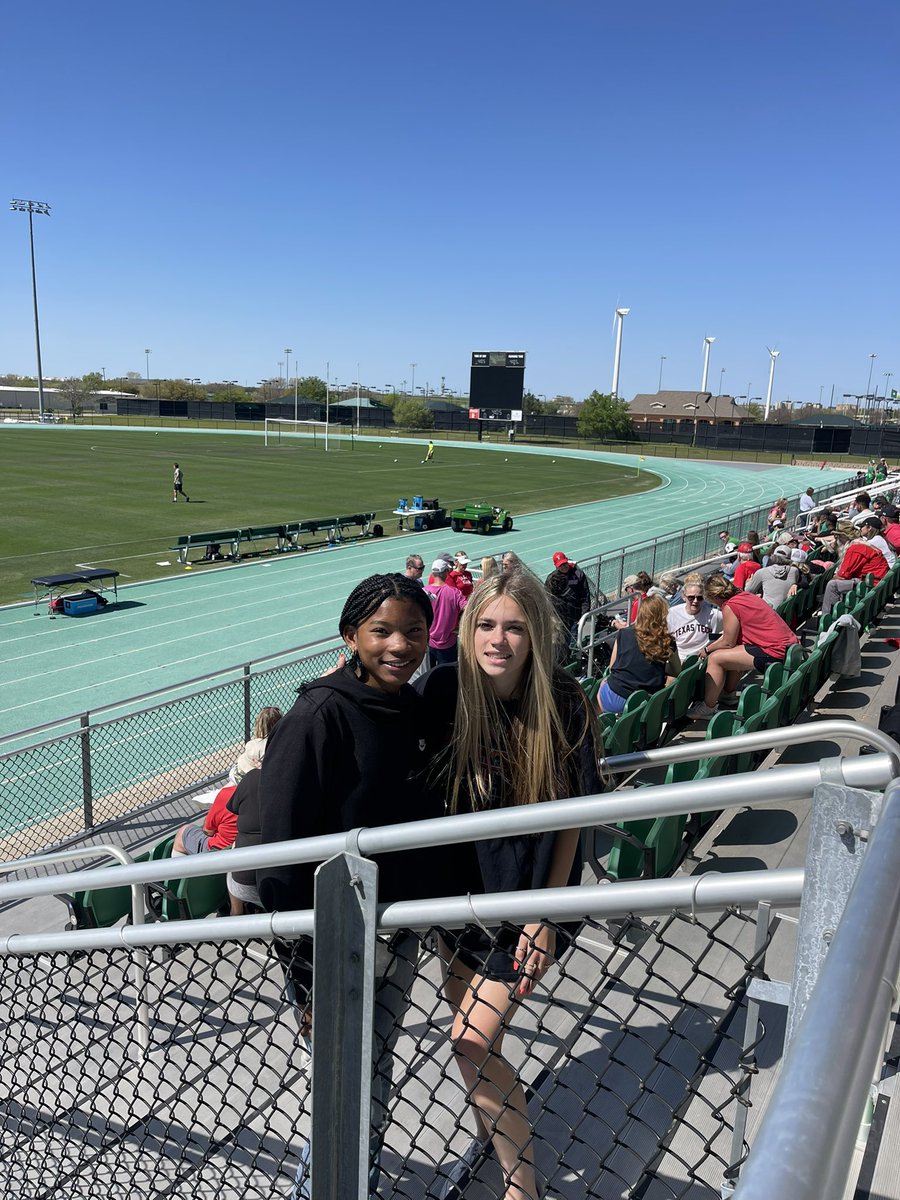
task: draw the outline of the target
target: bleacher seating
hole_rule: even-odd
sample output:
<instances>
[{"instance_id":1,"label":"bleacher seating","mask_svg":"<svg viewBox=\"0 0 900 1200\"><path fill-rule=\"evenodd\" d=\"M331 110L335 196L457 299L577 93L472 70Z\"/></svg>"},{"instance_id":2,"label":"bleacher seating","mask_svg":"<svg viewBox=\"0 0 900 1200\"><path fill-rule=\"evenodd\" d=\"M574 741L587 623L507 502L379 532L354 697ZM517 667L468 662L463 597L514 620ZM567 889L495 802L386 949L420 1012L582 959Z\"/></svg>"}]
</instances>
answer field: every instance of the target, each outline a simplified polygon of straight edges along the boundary
<instances>
[{"instance_id":1,"label":"bleacher seating","mask_svg":"<svg viewBox=\"0 0 900 1200\"><path fill-rule=\"evenodd\" d=\"M244 546L257 548L256 553L265 552L257 546L264 541L273 543L268 549L272 553L306 549L315 545L333 545L345 541L369 536L376 512L370 512L340 515L228 530L204 531L179 536L170 551L177 553L179 563L187 565L192 548L224 547L226 552L221 555L237 562L241 559Z\"/></svg>"}]
</instances>

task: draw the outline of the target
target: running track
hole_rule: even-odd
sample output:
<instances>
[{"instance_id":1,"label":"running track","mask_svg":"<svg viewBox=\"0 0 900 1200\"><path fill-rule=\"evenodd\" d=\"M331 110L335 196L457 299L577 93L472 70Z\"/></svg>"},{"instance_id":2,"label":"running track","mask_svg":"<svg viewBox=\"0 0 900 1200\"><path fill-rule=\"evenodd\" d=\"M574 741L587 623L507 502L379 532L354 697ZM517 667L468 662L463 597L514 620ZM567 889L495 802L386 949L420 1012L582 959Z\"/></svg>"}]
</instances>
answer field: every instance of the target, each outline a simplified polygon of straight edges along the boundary
<instances>
[{"instance_id":1,"label":"running track","mask_svg":"<svg viewBox=\"0 0 900 1200\"><path fill-rule=\"evenodd\" d=\"M286 555L194 574L179 569L170 579L120 588L120 605L89 618L49 620L43 604L36 615L32 605L0 608L0 736L68 717L241 663L334 636L342 603L356 582L374 572L403 569L406 553L419 552L428 566L438 550L464 544L472 557L509 548L542 576L552 569L551 554L560 548L576 561L764 503L823 483L823 474L814 469L762 465L697 462L649 458L644 465L664 479L654 492L517 517L513 534L486 538L452 534L449 529L385 540L372 540L319 552ZM530 447L481 446L482 453L550 455L564 471L566 457L590 458L637 467L636 457ZM442 472L438 454L433 474Z\"/></svg>"}]
</instances>

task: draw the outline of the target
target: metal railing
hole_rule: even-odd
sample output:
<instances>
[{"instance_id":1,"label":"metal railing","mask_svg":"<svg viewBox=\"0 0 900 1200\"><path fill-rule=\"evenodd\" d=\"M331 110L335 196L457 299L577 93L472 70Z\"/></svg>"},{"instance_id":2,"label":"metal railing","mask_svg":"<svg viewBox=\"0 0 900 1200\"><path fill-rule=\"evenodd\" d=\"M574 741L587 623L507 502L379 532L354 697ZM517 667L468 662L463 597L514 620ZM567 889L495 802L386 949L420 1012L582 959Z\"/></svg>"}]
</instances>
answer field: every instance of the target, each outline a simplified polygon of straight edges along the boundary
<instances>
[{"instance_id":1,"label":"metal railing","mask_svg":"<svg viewBox=\"0 0 900 1200\"><path fill-rule=\"evenodd\" d=\"M876 1067L898 963L900 785L889 787L884 809L851 807L897 775L896 746L874 731L838 721L819 723L822 737L856 736L882 751L874 755L397 826L367 829L279 845L0 883L0 900L34 898L69 888L137 887L167 877L327 860L328 892L317 885L316 911L14 936L1 940L0 1001L8 1018L0 1030L0 1076L8 1096L0 1196L22 1195L26 1179L38 1195L62 1199L90 1181L132 1194L138 1185L151 1195L214 1185L222 1198L282 1196L303 1161L310 1136L310 1071L288 980L310 962L302 940L275 955L277 945L316 932L313 1160L344 1165L313 1177L314 1198L366 1195L366 1131L376 1116L382 1194L419 1195L439 1185L469 1126L446 1029L439 970L442 954L392 937L402 930L577 921L578 932L543 991L519 1005L502 1052L528 1087L535 1168L554 1194L608 1195L655 1186L674 1196L713 1196L733 1183L747 1154L744 1120L757 1067L745 1020L762 986L771 931L768 910L758 923L754 907L795 904L807 891L809 870L823 853L823 830L842 861L853 836L860 879L823 969L838 972L843 1006L830 1002L833 974L813 992L783 1072L781 1116L817 1138L822 1160L805 1191L793 1191L795 1172L813 1168L775 1120L775 1140L752 1147L742 1188L751 1188L761 1158L767 1198L837 1196L835 1180L848 1163L846 1130L856 1126ZM487 896L403 901L377 909L369 856L510 834L787 801L814 795L825 816L812 830L807 870L750 871ZM654 762L730 753L746 738L650 752ZM381 1004L391 1015L371 1083L366 1032ZM816 1048L823 1077L815 1116L797 1113L810 1098L807 1070ZM149 1055L141 1054L141 993L150 998ZM827 929L801 913L800 936L821 944ZM846 1058L848 1087L834 1089L835 1046L843 1040L840 1063ZM605 920L629 917L626 932L612 934ZM497 1163L487 1163L482 1182L496 1188ZM145 986L128 986L144 954ZM766 740L788 742L799 731L778 731ZM827 808L826 791L850 807Z\"/></svg>"}]
</instances>

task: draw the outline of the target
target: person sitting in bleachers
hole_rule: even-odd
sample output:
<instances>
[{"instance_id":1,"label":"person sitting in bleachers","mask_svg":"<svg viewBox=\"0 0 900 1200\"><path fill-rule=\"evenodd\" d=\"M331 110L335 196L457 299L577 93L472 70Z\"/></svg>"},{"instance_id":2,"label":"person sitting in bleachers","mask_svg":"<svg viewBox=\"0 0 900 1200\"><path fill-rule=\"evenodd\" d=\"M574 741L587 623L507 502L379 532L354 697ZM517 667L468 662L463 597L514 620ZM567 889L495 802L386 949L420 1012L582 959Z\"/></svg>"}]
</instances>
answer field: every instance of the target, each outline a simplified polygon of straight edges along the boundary
<instances>
[{"instance_id":1,"label":"person sitting in bleachers","mask_svg":"<svg viewBox=\"0 0 900 1200\"><path fill-rule=\"evenodd\" d=\"M236 790L236 785L228 785L218 791L202 823L182 826L176 833L172 851L173 856L196 854L214 850L229 849L234 843L237 832L237 816L228 809L228 803Z\"/></svg>"},{"instance_id":2,"label":"person sitting in bleachers","mask_svg":"<svg viewBox=\"0 0 900 1200\"><path fill-rule=\"evenodd\" d=\"M721 634L723 622L720 611L705 600L703 588L703 577L697 572L686 575L683 585L683 602L670 608L668 616L668 628L674 639L679 657L683 661L691 655L695 655Z\"/></svg>"},{"instance_id":3,"label":"person sitting in bleachers","mask_svg":"<svg viewBox=\"0 0 900 1200\"><path fill-rule=\"evenodd\" d=\"M859 527L860 533L867 541L884 555L889 568L893 567L898 558L894 549L883 536L883 523L877 516L871 516L862 521Z\"/></svg>"},{"instance_id":4,"label":"person sitting in bleachers","mask_svg":"<svg viewBox=\"0 0 900 1200\"><path fill-rule=\"evenodd\" d=\"M796 594L799 583L799 573L791 560L792 546L785 544L777 547L770 556L768 564L752 575L745 585L744 590L750 594L759 594L775 610L785 599Z\"/></svg>"},{"instance_id":5,"label":"person sitting in bleachers","mask_svg":"<svg viewBox=\"0 0 900 1200\"><path fill-rule=\"evenodd\" d=\"M646 598L653 583L651 576L645 571L640 571L635 574L627 575L623 581L623 599L629 598L629 605L624 615L614 619L613 626L620 630L634 623L641 603Z\"/></svg>"},{"instance_id":6,"label":"person sitting in bleachers","mask_svg":"<svg viewBox=\"0 0 900 1200\"><path fill-rule=\"evenodd\" d=\"M662 597L650 596L641 602L634 624L621 629L616 637L611 656L609 674L602 682L598 694L598 706L603 712L621 713L629 696L636 691L643 690L652 693L660 690L676 676L681 669L674 638L670 634L668 625L669 609Z\"/></svg>"},{"instance_id":7,"label":"person sitting in bleachers","mask_svg":"<svg viewBox=\"0 0 900 1200\"><path fill-rule=\"evenodd\" d=\"M843 596L852 590L858 580L871 573L877 582L884 578L888 571L887 561L881 551L867 541L864 537L860 537L847 545L834 576L826 584L822 599L821 610L822 615L827 615Z\"/></svg>"},{"instance_id":8,"label":"person sitting in bleachers","mask_svg":"<svg viewBox=\"0 0 900 1200\"><path fill-rule=\"evenodd\" d=\"M264 756L268 737L282 716L281 709L270 706L261 709L254 724L253 737L247 742L236 763L229 772L229 781L236 786L249 771L260 768Z\"/></svg>"},{"instance_id":9,"label":"person sitting in bleachers","mask_svg":"<svg viewBox=\"0 0 900 1200\"><path fill-rule=\"evenodd\" d=\"M754 555L754 545L749 540L749 534L748 539L737 546L738 561L733 578L734 585L740 590L744 589L749 578L760 569L761 565Z\"/></svg>"},{"instance_id":10,"label":"person sitting in bleachers","mask_svg":"<svg viewBox=\"0 0 900 1200\"><path fill-rule=\"evenodd\" d=\"M735 707L738 701L737 688L742 676L753 668L763 673L770 663L783 662L789 647L800 640L786 623L761 597L737 589L723 575L711 575L705 580L704 591L707 601L723 610L723 632L722 637L699 653L706 661L704 700L694 705L688 715L695 719L707 719L715 714L720 702L727 707Z\"/></svg>"}]
</instances>

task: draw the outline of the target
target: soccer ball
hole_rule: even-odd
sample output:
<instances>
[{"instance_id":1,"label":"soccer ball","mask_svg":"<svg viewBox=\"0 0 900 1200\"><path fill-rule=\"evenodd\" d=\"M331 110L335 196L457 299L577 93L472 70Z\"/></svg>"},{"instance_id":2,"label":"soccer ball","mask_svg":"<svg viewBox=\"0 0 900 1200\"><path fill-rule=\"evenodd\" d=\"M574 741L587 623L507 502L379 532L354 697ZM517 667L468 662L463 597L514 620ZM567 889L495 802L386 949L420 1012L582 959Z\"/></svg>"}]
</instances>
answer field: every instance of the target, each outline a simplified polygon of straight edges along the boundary
<instances>
[{"instance_id":1,"label":"soccer ball","mask_svg":"<svg viewBox=\"0 0 900 1200\"><path fill-rule=\"evenodd\" d=\"M393 463L397 463L398 461L399 460L395 458L393 461L395 462Z\"/></svg>"}]
</instances>

